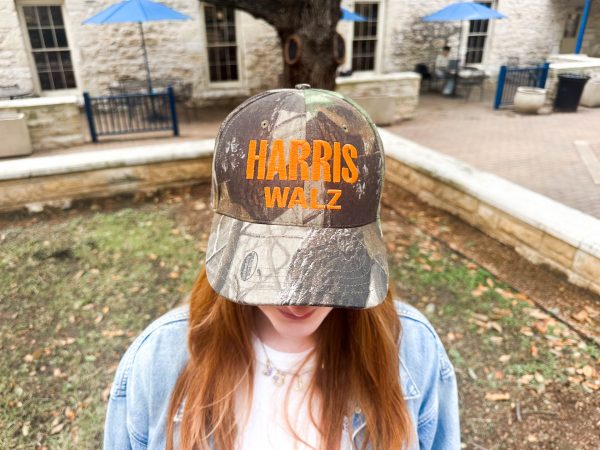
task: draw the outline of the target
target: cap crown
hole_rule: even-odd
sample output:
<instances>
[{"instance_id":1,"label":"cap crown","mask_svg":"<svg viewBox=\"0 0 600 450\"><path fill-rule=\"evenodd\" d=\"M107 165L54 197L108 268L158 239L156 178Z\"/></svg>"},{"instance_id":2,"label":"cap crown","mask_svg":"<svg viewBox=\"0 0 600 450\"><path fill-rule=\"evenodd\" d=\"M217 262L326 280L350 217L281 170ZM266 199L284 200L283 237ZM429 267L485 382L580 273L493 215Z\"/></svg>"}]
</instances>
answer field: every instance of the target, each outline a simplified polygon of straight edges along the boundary
<instances>
[{"instance_id":1,"label":"cap crown","mask_svg":"<svg viewBox=\"0 0 600 450\"><path fill-rule=\"evenodd\" d=\"M375 127L365 112L352 101L334 92L322 90L301 88L269 91L248 99L225 119L218 134L214 151L212 202L217 213L252 223L339 228L357 227L377 221L379 212L379 204L383 182L384 162L383 146Z\"/></svg>"}]
</instances>

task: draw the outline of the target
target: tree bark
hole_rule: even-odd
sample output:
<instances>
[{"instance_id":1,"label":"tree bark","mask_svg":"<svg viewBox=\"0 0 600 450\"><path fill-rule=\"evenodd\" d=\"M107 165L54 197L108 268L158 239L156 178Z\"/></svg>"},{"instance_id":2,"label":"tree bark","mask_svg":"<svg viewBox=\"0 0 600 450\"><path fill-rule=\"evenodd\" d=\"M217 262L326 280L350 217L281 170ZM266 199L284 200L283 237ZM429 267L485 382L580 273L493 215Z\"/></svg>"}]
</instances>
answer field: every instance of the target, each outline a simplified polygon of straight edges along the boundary
<instances>
[{"instance_id":1,"label":"tree bark","mask_svg":"<svg viewBox=\"0 0 600 450\"><path fill-rule=\"evenodd\" d=\"M219 6L231 7L245 11L257 18L264 20L275 28L278 34L283 53L286 41L290 36L295 35L301 39L302 49L299 60L293 64L287 64L284 59L283 80L284 87L293 87L297 84L306 83L313 87L331 90L335 89L335 76L338 65L334 56L334 41L336 33L336 26L341 16L340 0L204 0L205 2Z\"/></svg>"}]
</instances>

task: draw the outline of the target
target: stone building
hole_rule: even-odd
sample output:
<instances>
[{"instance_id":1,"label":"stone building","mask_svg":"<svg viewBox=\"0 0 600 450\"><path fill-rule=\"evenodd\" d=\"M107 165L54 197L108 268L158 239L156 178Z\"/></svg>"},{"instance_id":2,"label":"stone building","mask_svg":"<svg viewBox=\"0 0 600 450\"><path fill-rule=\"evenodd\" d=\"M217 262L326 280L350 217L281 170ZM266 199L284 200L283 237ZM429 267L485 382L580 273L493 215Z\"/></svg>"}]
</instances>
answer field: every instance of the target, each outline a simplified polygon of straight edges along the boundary
<instances>
[{"instance_id":1,"label":"stone building","mask_svg":"<svg viewBox=\"0 0 600 450\"><path fill-rule=\"evenodd\" d=\"M44 96L88 91L94 94L106 93L111 84L123 77L144 79L145 75L137 24L97 25L82 25L83 21L117 0L0 0L0 86L12 86ZM243 97L278 85L283 63L277 35L271 26L244 13L210 5L194 0L162 0L165 4L189 16L191 20L180 22L158 22L143 24L153 78L177 78L192 84L194 103L213 104ZM431 64L445 42L457 49L458 23L422 23L420 18L450 4L450 0L381 0L357 1L343 0L343 6L370 18L367 23L340 22L339 29L346 42L346 61L340 70L353 70L353 76L411 71L417 62ZM572 52L585 0L495 0L484 1L507 15L509 19L493 22L472 21L464 23L463 57L471 64L479 65L493 76L501 65L510 60L523 64L542 61L552 53ZM600 56L600 0L593 0L582 51L592 56Z\"/></svg>"}]
</instances>

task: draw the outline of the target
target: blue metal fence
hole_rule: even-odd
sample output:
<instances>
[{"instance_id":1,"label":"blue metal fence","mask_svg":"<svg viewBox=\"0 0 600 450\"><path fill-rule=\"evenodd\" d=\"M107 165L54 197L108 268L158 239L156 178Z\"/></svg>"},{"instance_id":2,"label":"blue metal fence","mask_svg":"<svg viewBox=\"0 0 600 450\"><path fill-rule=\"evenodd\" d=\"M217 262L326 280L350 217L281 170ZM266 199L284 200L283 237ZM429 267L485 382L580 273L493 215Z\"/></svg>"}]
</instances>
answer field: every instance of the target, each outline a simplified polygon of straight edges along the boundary
<instances>
[{"instance_id":1,"label":"blue metal fence","mask_svg":"<svg viewBox=\"0 0 600 450\"><path fill-rule=\"evenodd\" d=\"M92 142L98 142L98 137L102 136L171 130L175 136L179 135L178 124L173 87L169 87L163 92L122 94L110 96L91 97L88 92L84 92L85 109Z\"/></svg>"},{"instance_id":2,"label":"blue metal fence","mask_svg":"<svg viewBox=\"0 0 600 450\"><path fill-rule=\"evenodd\" d=\"M549 66L549 62L542 65L526 67L516 67L502 66L499 73L497 89L494 104L495 110L501 107L512 106L514 103L514 98L518 87L535 87L544 88L547 80Z\"/></svg>"}]
</instances>

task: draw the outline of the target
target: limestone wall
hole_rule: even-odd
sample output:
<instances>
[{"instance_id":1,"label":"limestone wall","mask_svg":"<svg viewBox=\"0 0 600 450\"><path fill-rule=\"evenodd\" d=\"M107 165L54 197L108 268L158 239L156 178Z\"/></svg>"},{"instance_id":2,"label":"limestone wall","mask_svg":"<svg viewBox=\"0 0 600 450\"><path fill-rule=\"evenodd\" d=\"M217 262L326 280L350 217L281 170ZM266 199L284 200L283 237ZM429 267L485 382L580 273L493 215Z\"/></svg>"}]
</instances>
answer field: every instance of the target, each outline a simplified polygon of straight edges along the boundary
<instances>
[{"instance_id":1,"label":"limestone wall","mask_svg":"<svg viewBox=\"0 0 600 450\"><path fill-rule=\"evenodd\" d=\"M263 20L259 20L246 13L240 13L241 41L244 58L243 63L245 70L246 83L251 92L259 92L266 89L277 87L280 85L280 77L283 71L283 57L278 36L274 28Z\"/></svg>"},{"instance_id":2,"label":"limestone wall","mask_svg":"<svg viewBox=\"0 0 600 450\"><path fill-rule=\"evenodd\" d=\"M600 57L600 7L596 2L592 2L582 46L582 53L586 54L593 57Z\"/></svg>"},{"instance_id":3,"label":"limestone wall","mask_svg":"<svg viewBox=\"0 0 600 450\"><path fill-rule=\"evenodd\" d=\"M0 0L0 86L9 86L17 84L20 90L29 91L33 89L32 75L28 61L27 53L15 5L12 0Z\"/></svg>"},{"instance_id":4,"label":"limestone wall","mask_svg":"<svg viewBox=\"0 0 600 450\"><path fill-rule=\"evenodd\" d=\"M189 16L192 20L145 23L144 30L150 66L153 78L179 78L192 83L196 103L214 103L216 99L227 97L245 97L255 92L277 86L282 67L282 59L277 36L274 29L265 22L240 11L236 12L237 39L240 80L236 82L211 83L209 79L203 6L199 1L179 0L165 0L165 4ZM80 25L83 21L112 4L114 0L64 0L63 13L67 28L69 44L76 71L76 77L79 91L88 91L94 95L106 93L110 84L123 77L146 79L138 24ZM34 72L29 65L24 38L13 0L0 0L0 85L18 83L21 88L31 89Z\"/></svg>"},{"instance_id":5,"label":"limestone wall","mask_svg":"<svg viewBox=\"0 0 600 450\"><path fill-rule=\"evenodd\" d=\"M385 56L383 72L391 72L413 70L416 63L425 63L433 67L436 56L447 42L456 52L458 39L458 24L441 22L437 23L424 23L421 18L442 8L449 3L445 0L421 0L417 2L410 0L396 0L386 2L386 15L387 21L384 39L382 43Z\"/></svg>"},{"instance_id":6,"label":"limestone wall","mask_svg":"<svg viewBox=\"0 0 600 450\"><path fill-rule=\"evenodd\" d=\"M90 92L94 95L105 93L110 84L123 77L146 79L138 24L86 25L79 25L86 19L114 3L113 0L97 0L91 1L65 0L65 20L71 24L69 36L74 59L78 60L76 67L80 89ZM193 83L195 91L201 87L201 80L207 76L204 58L205 46L199 35L200 28L199 3L186 0L166 0L165 4L191 17L190 21L170 21L146 23L144 27L149 63L153 77L158 78L179 77Z\"/></svg>"},{"instance_id":7,"label":"limestone wall","mask_svg":"<svg viewBox=\"0 0 600 450\"><path fill-rule=\"evenodd\" d=\"M521 63L543 61L550 53L556 53L562 36L566 14L566 0L499 0L496 8L509 17L508 19L493 21L490 25L482 67L490 73L496 74L500 65L504 64L509 57L518 57ZM449 3L445 0L424 0L417 2L410 0L398 0L386 2L386 11L387 23L384 44L385 63L384 72L412 70L416 64L422 62L432 65L437 54L446 41L453 49L452 56L456 53L458 41L458 23L423 23L421 18L442 8ZM466 48L468 29L468 23L464 22L462 48L464 53Z\"/></svg>"},{"instance_id":8,"label":"limestone wall","mask_svg":"<svg viewBox=\"0 0 600 450\"><path fill-rule=\"evenodd\" d=\"M190 16L191 20L179 22L168 21L144 24L150 67L155 78L179 77L193 84L195 104L211 104L245 97L259 91L278 86L282 70L282 58L279 41L275 30L265 22L240 11L236 11L236 20L240 78L237 82L210 83L202 2L195 0L164 0L165 4ZM94 25L81 25L82 21L112 4L114 0L64 0L63 10L79 91L88 90L94 95L104 93L110 84L122 77L145 78L138 26L134 24ZM567 12L577 0L498 0L498 8L508 16L507 20L491 22L483 67L493 75L509 57L518 57L521 63L541 61L559 48ZM458 43L458 23L423 23L421 18L447 5L449 0L380 0L379 55L376 72L391 73L412 70L419 61L432 64L440 48L447 42L456 50ZM0 84L19 84L21 88L30 88L35 71L30 68L22 30L19 23L14 0L0 0ZM591 54L600 50L600 8L593 7L583 48ZM341 21L337 28L351 45L353 23ZM343 6L353 10L353 0L343 0ZM467 36L465 32L463 42L465 49Z\"/></svg>"},{"instance_id":9,"label":"limestone wall","mask_svg":"<svg viewBox=\"0 0 600 450\"><path fill-rule=\"evenodd\" d=\"M501 65L506 64L508 58L515 57L519 58L519 64L526 64L541 63L551 54L558 52L564 29L566 17L568 11L565 0L529 0L525 2L518 0L500 0L498 9L509 17L507 19L495 21L491 24L491 36L484 63L485 68L495 74Z\"/></svg>"},{"instance_id":10,"label":"limestone wall","mask_svg":"<svg viewBox=\"0 0 600 450\"><path fill-rule=\"evenodd\" d=\"M64 97L33 98L16 100L0 101L0 111L11 111L24 113L27 118L27 125L32 145L33 151L70 147L84 142L83 127L86 125L82 123L76 96Z\"/></svg>"}]
</instances>

